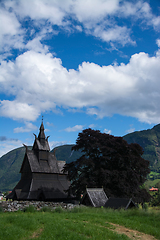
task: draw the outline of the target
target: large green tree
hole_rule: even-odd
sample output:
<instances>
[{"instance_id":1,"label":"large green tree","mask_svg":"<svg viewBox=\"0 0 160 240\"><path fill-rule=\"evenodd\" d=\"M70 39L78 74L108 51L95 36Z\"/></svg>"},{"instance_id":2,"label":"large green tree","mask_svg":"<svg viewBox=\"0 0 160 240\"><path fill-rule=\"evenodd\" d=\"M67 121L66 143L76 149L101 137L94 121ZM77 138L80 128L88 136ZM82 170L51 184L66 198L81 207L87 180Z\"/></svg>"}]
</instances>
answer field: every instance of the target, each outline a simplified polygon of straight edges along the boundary
<instances>
[{"instance_id":1,"label":"large green tree","mask_svg":"<svg viewBox=\"0 0 160 240\"><path fill-rule=\"evenodd\" d=\"M86 188L86 186L89 187L99 188L103 186L107 195L107 196L122 197L138 197L140 202L148 200L149 196L146 191L147 190L141 188L146 179L148 173L150 172L149 167L149 161L143 159L141 156L143 154L143 150L139 144L133 143L129 144L121 137L115 137L108 134L102 133L98 130L93 130L89 128L84 130L79 134L76 143L76 145L71 149L76 150L81 150L83 154L80 158L75 161L65 165L65 171L68 171L68 175L71 182L70 190L78 196L84 192Z\"/></svg>"}]
</instances>

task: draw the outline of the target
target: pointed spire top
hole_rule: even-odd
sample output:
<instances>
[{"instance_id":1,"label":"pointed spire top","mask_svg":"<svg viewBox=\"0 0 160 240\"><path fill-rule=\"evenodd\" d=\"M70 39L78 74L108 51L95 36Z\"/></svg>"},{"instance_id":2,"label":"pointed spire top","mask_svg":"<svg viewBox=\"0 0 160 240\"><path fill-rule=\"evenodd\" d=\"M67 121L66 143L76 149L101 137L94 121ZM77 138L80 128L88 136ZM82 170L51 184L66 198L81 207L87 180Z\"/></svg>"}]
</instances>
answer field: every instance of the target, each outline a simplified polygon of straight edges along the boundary
<instances>
[{"instance_id":1,"label":"pointed spire top","mask_svg":"<svg viewBox=\"0 0 160 240\"><path fill-rule=\"evenodd\" d=\"M43 118L43 114L42 117L42 122L40 128L39 127L40 132L43 131L44 131Z\"/></svg>"},{"instance_id":2,"label":"pointed spire top","mask_svg":"<svg viewBox=\"0 0 160 240\"><path fill-rule=\"evenodd\" d=\"M41 125L39 129L39 134L37 139L36 134L35 137L35 141L32 149L35 150L39 149L38 150L50 151L50 148L48 142L48 136L46 139L44 131L43 119L42 117L42 121Z\"/></svg>"},{"instance_id":3,"label":"pointed spire top","mask_svg":"<svg viewBox=\"0 0 160 240\"><path fill-rule=\"evenodd\" d=\"M42 122L39 130L40 130L38 137L39 140L42 145L45 144L45 135L44 130L43 119L43 115L42 117Z\"/></svg>"}]
</instances>

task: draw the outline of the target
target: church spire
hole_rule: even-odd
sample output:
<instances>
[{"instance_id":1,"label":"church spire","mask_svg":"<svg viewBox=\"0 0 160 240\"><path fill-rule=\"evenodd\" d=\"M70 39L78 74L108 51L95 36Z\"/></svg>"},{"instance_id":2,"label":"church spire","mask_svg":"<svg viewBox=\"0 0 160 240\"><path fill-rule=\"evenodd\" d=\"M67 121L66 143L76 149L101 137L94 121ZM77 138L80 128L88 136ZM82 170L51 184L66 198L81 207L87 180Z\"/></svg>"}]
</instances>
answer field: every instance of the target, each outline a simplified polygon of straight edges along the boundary
<instances>
[{"instance_id":1,"label":"church spire","mask_svg":"<svg viewBox=\"0 0 160 240\"><path fill-rule=\"evenodd\" d=\"M45 139L46 139L44 131L43 119L43 115L42 118L42 122L39 130L40 130L38 137L40 143L43 145L45 144Z\"/></svg>"},{"instance_id":2,"label":"church spire","mask_svg":"<svg viewBox=\"0 0 160 240\"><path fill-rule=\"evenodd\" d=\"M34 133L35 137L35 140L33 146L33 148L32 149L37 151L37 150L41 151L39 150L46 151L50 151L50 149L48 141L48 136L47 139L44 132L43 117L42 115L42 121L41 125L39 129L39 134L37 139L37 137Z\"/></svg>"}]
</instances>

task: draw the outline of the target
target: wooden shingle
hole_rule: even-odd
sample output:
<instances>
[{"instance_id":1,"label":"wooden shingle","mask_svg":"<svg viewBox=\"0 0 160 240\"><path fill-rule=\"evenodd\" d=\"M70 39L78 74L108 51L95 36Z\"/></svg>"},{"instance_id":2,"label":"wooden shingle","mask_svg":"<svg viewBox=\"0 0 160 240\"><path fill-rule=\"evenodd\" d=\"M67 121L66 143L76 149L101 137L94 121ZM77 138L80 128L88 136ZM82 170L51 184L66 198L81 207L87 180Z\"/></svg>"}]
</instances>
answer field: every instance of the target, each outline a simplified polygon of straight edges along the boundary
<instances>
[{"instance_id":1,"label":"wooden shingle","mask_svg":"<svg viewBox=\"0 0 160 240\"><path fill-rule=\"evenodd\" d=\"M104 188L86 188L86 192L85 192L81 201L81 205L82 204L89 206L98 207L104 206L108 198L107 197L103 189Z\"/></svg>"}]
</instances>

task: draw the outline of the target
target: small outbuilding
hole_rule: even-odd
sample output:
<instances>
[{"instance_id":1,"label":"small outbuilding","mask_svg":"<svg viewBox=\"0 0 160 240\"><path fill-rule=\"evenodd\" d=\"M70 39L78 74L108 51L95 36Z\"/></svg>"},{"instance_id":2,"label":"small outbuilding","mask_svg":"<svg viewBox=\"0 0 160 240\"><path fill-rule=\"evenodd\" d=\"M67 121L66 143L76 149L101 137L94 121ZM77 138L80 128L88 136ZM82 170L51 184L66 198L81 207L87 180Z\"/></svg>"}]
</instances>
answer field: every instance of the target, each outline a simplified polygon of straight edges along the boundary
<instances>
[{"instance_id":1,"label":"small outbuilding","mask_svg":"<svg viewBox=\"0 0 160 240\"><path fill-rule=\"evenodd\" d=\"M137 207L135 203L133 202L132 198L109 198L105 204L104 207L109 208L117 209L124 208L125 210L129 208L133 208Z\"/></svg>"},{"instance_id":2,"label":"small outbuilding","mask_svg":"<svg viewBox=\"0 0 160 240\"><path fill-rule=\"evenodd\" d=\"M108 199L108 198L105 193L103 189L104 188L86 188L86 190L81 200L81 204L88 206L96 207L100 207L105 205L105 204Z\"/></svg>"}]
</instances>

